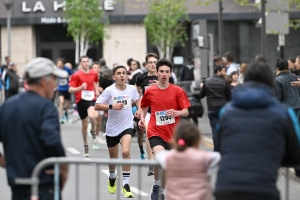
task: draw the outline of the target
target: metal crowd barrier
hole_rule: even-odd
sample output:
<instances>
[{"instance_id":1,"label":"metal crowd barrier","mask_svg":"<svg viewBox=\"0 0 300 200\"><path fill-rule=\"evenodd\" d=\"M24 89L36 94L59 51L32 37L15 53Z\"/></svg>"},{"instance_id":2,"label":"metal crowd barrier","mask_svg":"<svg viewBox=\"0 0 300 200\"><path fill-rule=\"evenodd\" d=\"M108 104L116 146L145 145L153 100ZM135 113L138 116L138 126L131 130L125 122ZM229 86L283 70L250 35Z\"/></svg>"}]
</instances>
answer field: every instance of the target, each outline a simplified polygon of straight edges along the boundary
<instances>
[{"instance_id":1,"label":"metal crowd barrier","mask_svg":"<svg viewBox=\"0 0 300 200\"><path fill-rule=\"evenodd\" d=\"M147 167L150 165L161 167L156 161L152 160L127 159L99 159L83 158L61 157L55 157L49 158L43 160L36 165L34 169L30 178L17 178L14 182L18 185L31 185L31 200L39 200L39 176L42 170L49 166L54 166L54 200L59 200L60 189L59 164L75 164L75 183L76 181L75 199L79 200L79 165L88 164L94 164L96 168L96 192L95 199L98 200L100 199L100 193L98 189L100 184L99 176L100 172L100 165L104 165L108 167L107 165L116 165L117 172L121 172L122 165L129 165L138 167L137 173L138 179L138 187L141 188L142 182L142 178L146 174L142 175L141 170L142 167ZM121 184L120 182L120 178L117 178L116 184L119 189ZM121 199L120 192L116 192L117 200ZM141 195L139 194L137 199L141 200ZM131 169L131 175L133 172Z\"/></svg>"},{"instance_id":2,"label":"metal crowd barrier","mask_svg":"<svg viewBox=\"0 0 300 200\"><path fill-rule=\"evenodd\" d=\"M54 165L54 200L59 200L60 189L59 174L59 164L75 164L76 182L76 200L79 200L79 165L86 164L94 164L96 168L96 196L96 200L99 200L100 198L99 190L97 190L100 184L99 179L99 170L100 172L99 166L102 165L117 165L116 170L121 173L121 166L124 165L138 166L138 173L137 171L138 178L138 187L141 188L143 175L141 173L141 167L148 167L148 165L151 165L160 167L156 161L147 160L129 159L128 160L124 159L93 159L65 157L59 158L51 158L45 159L38 163L34 169L30 178L18 178L15 180L16 184L21 185L31 185L31 200L39 200L39 192L38 188L39 184L39 175L43 169L49 166ZM290 172L289 168L282 168L284 173L280 175L286 178L285 184L285 200L289 200L290 178ZM116 183L119 189L120 183L120 179L118 178ZM117 199L120 199L120 192L116 192ZM142 198L139 194L138 200ZM133 173L133 171L130 172Z\"/></svg>"}]
</instances>

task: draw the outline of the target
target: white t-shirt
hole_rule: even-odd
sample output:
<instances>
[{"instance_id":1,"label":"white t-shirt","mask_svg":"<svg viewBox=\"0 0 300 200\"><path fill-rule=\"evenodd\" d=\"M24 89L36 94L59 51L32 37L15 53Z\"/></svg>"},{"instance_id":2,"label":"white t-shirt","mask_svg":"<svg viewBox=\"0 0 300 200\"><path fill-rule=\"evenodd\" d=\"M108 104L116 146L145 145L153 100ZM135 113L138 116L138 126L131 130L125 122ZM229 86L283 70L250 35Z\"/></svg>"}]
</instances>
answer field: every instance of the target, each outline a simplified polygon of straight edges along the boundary
<instances>
[{"instance_id":1,"label":"white t-shirt","mask_svg":"<svg viewBox=\"0 0 300 200\"><path fill-rule=\"evenodd\" d=\"M125 104L122 110L116 110L112 109L108 110L108 119L106 125L106 135L112 137L118 136L121 133L125 130L129 128L133 128L133 119L134 117L132 113L132 102L134 102L138 100L139 99L139 95L135 87L131 85L126 84L126 89L122 91L118 90L115 85L116 84L113 84L105 89L103 93L97 98L96 104L115 104L121 102Z\"/></svg>"}]
</instances>

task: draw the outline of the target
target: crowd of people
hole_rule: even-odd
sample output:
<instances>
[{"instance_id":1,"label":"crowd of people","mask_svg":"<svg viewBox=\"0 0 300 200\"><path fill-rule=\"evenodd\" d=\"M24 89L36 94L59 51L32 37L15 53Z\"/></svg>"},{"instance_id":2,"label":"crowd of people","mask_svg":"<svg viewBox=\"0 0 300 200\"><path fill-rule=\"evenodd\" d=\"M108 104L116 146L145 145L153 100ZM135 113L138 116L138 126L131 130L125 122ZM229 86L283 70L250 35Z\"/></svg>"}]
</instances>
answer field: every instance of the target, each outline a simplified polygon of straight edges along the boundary
<instances>
[{"instance_id":1,"label":"crowd of people","mask_svg":"<svg viewBox=\"0 0 300 200\"><path fill-rule=\"evenodd\" d=\"M9 97L0 108L0 140L3 144L5 156L0 153L0 165L7 168L8 182L12 189L12 199L30 199L30 188L26 186L19 186L14 183L15 177L30 177L33 168L40 161L49 157L64 157L65 153L60 138L60 125L68 121L68 111L73 93L76 106L81 122L81 130L83 141L83 157L90 157L88 134L92 135L92 149L99 149L98 137L102 126L105 126L105 135L109 158L118 158L120 148L123 159L131 159L131 146L133 135L137 132L141 159L156 159L162 167L162 172L156 167L150 166L147 175L154 177L150 195L150 200L160 200L195 199L208 200L212 198L213 192L210 186L210 175L218 170L214 195L217 200L280 199L279 193L276 187L277 171L281 166L296 167L300 165L300 130L299 126L300 106L300 81L291 60L277 59L276 64L276 74L272 71L263 55L258 55L253 63L237 65L232 52L227 52L224 59L215 57L214 75L203 82L198 98L207 98L208 113L215 152L200 150L201 135L198 126L180 118L190 115L188 109L191 105L186 92L176 84L172 73L175 65L166 58L159 59L155 53L148 53L145 57L145 64L141 65L137 60L128 59L127 66L115 64L112 69L107 67L104 59L90 64L88 56L80 56L79 69L75 72L70 69L62 58L57 59L55 68L53 62L45 58L35 58L25 67L25 76L28 86L27 92ZM41 175L40 186L40 199L51 199L53 185L52 170L47 170ZM131 166L122 166L122 185L121 192L125 198L134 198L130 186ZM108 192L114 194L117 190L118 173L115 165L109 165ZM193 56L189 56L189 64L183 66L180 80L193 80ZM67 179L68 165L61 165L62 189ZM1 76L12 78L13 67L8 59L8 67ZM60 102L58 112L55 106L50 100L55 97L55 90ZM101 124L103 116L108 115L106 124ZM143 139L146 134L146 150L143 146ZM15 158L23 155L19 160ZM297 56L296 67L299 60ZM296 169L296 175L300 174Z\"/></svg>"}]
</instances>

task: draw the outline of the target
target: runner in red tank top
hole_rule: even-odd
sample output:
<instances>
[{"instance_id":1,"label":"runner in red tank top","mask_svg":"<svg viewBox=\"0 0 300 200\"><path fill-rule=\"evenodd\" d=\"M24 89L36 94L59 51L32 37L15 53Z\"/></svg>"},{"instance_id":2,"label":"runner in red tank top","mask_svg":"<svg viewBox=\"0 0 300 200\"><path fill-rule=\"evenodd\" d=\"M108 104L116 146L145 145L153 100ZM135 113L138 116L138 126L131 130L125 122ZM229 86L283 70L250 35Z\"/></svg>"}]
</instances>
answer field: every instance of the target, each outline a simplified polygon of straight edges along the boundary
<instances>
[{"instance_id":1,"label":"runner in red tank top","mask_svg":"<svg viewBox=\"0 0 300 200\"><path fill-rule=\"evenodd\" d=\"M69 93L75 93L76 101L78 112L82 122L82 130L84 145L84 150L83 157L89 157L89 151L87 139L88 119L89 117L91 124L91 132L93 139L93 148L97 150L98 143L98 139L95 133L96 118L95 113L95 109L94 109L96 97L99 95L98 82L98 73L93 70L89 70L89 58L86 56L82 56L80 59L80 63L82 68L73 75L69 83L70 88L69 89Z\"/></svg>"}]
</instances>

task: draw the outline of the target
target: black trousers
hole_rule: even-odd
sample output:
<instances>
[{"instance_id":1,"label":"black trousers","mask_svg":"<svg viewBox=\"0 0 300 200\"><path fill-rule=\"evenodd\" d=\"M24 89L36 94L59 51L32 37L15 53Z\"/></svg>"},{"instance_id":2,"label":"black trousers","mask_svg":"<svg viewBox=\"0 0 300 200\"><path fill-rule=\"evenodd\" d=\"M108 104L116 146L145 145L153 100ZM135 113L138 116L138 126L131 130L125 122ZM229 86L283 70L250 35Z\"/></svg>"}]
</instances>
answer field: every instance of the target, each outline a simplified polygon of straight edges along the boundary
<instances>
[{"instance_id":1,"label":"black trousers","mask_svg":"<svg viewBox=\"0 0 300 200\"><path fill-rule=\"evenodd\" d=\"M229 194L215 195L215 200L280 200L280 196L276 197L272 195L261 194L257 194L253 193L254 194L248 193L231 193Z\"/></svg>"},{"instance_id":2,"label":"black trousers","mask_svg":"<svg viewBox=\"0 0 300 200\"><path fill-rule=\"evenodd\" d=\"M12 200L30 200L31 194L31 188L28 186L13 186L11 187L12 193ZM39 186L39 200L54 200L54 189L53 185L47 185L43 186ZM59 192L59 199L61 200L61 192Z\"/></svg>"}]
</instances>

